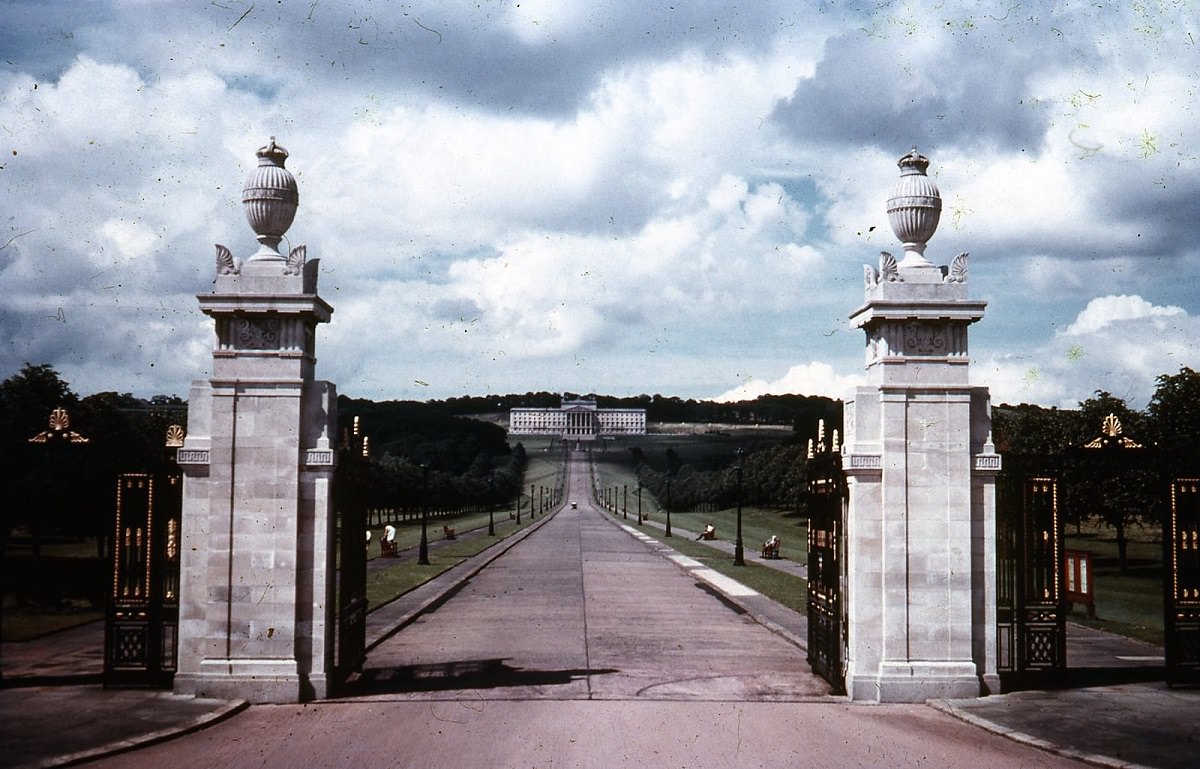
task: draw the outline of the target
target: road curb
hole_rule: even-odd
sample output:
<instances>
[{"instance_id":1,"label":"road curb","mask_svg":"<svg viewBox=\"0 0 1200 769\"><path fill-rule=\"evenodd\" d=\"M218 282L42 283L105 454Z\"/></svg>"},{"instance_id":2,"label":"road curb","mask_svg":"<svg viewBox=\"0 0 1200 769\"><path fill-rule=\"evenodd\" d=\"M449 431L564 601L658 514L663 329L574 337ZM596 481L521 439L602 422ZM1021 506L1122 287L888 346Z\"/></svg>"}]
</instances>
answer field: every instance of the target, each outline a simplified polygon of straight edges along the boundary
<instances>
[{"instance_id":1,"label":"road curb","mask_svg":"<svg viewBox=\"0 0 1200 769\"><path fill-rule=\"evenodd\" d=\"M71 766L127 752L196 732L223 721L249 708L249 702L245 700L226 701L218 700L209 700L215 703L220 703L215 709L182 724L161 729L142 735L112 742L101 746L54 757L33 763L23 765L17 769L44 769ZM189 698L197 702L205 702L206 698Z\"/></svg>"},{"instance_id":2,"label":"road curb","mask_svg":"<svg viewBox=\"0 0 1200 769\"><path fill-rule=\"evenodd\" d=\"M951 701L943 699L930 699L925 704L929 707L973 726L1022 744L1066 758L1080 761L1108 769L1154 769L1153 767L1112 758L1107 756L1085 752L1063 746L1002 725L958 707Z\"/></svg>"},{"instance_id":3,"label":"road curb","mask_svg":"<svg viewBox=\"0 0 1200 769\"><path fill-rule=\"evenodd\" d=\"M452 567L423 585L416 587L414 591L427 588L430 593L398 616L387 621L382 629L368 637L364 651L369 652L426 613L437 608L451 598L473 577L551 519L564 508L560 505L542 516L539 521L498 541L484 550ZM389 605L405 600L403 594L392 601L379 607L374 611L385 611ZM435 585L440 581L445 582L442 586Z\"/></svg>"}]
</instances>

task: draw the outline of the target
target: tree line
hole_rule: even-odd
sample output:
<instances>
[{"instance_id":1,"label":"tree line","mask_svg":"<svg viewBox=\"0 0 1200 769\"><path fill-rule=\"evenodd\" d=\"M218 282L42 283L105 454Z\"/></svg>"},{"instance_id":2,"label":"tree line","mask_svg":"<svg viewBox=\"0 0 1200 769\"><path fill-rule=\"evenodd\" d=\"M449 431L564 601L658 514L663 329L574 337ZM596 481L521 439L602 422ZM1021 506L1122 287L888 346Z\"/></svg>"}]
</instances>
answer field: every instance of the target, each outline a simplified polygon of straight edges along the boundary
<instances>
[{"instance_id":1,"label":"tree line","mask_svg":"<svg viewBox=\"0 0 1200 769\"><path fill-rule=\"evenodd\" d=\"M50 365L29 365L0 384L0 450L8 460L0 464L0 477L9 496L0 525L0 547L5 546L14 527L87 536L105 535L112 520L115 477L122 472L156 469L165 462L164 435L172 423L186 427L186 402L171 394L142 399L128 393L104 392L79 398ZM1068 521L1078 524L1094 518L1115 529L1122 557L1130 527L1157 523L1162 516L1161 472L1196 472L1200 467L1200 374L1185 366L1176 374L1158 376L1155 392L1144 412L1103 390L1070 410L1024 404L993 408L993 437L998 451L1015 460L1051 457L1065 466L1062 503ZM356 415L369 439L368 474L372 505L403 507L428 503L446 507L506 503L521 492L526 457L523 445L510 446L503 426L479 417L520 406L557 407L565 394L544 392L428 401L373 401L339 397L339 422L347 429ZM766 396L737 405L642 394L627 398L597 396L600 408L645 408L649 422L789 425L792 431L788 438L746 441L739 436L706 448L631 449L621 460L631 464L642 483L660 500L666 500L668 483L673 508L735 504L739 460L743 502L803 511L806 439L816 435L819 420L840 431L843 404L831 399L796 395ZM1107 415L1116 415L1126 435L1154 451L1153 467L1109 467L1069 461L1071 450L1098 436ZM59 406L69 413L71 430L89 439L87 444L31 444L29 439L48 429L48 415ZM738 460L734 443L746 450Z\"/></svg>"},{"instance_id":2,"label":"tree line","mask_svg":"<svg viewBox=\"0 0 1200 769\"><path fill-rule=\"evenodd\" d=\"M1125 573L1130 530L1136 527L1160 528L1168 504L1166 483L1169 477L1200 474L1200 374L1185 366L1176 374L1158 376L1154 393L1145 411L1132 408L1121 398L1101 389L1074 409L1047 408L1028 404L997 406L993 411L993 432L996 448L1010 469L1043 467L1056 470L1059 476L1059 510L1066 523L1077 528L1090 521L1098 522L1114 531L1120 570ZM1085 447L1103 436L1108 416L1112 415L1129 448L1089 449Z\"/></svg>"}]
</instances>

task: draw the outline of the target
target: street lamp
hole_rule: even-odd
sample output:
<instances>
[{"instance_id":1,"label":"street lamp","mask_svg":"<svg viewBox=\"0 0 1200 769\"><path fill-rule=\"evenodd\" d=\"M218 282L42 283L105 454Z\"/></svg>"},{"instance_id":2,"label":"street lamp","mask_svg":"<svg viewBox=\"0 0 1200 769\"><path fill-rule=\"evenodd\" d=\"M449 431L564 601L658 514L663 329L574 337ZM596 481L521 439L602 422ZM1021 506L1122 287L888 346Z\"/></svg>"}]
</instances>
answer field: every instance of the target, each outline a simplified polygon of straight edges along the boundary
<instances>
[{"instance_id":1,"label":"street lamp","mask_svg":"<svg viewBox=\"0 0 1200 769\"><path fill-rule=\"evenodd\" d=\"M494 484L495 472L493 469L489 475L489 488L488 505L489 519L488 536L495 537L494 516Z\"/></svg>"},{"instance_id":2,"label":"street lamp","mask_svg":"<svg viewBox=\"0 0 1200 769\"><path fill-rule=\"evenodd\" d=\"M672 537L672 531L670 514L671 504L671 476L669 472L666 478L666 511L665 534L666 537Z\"/></svg>"},{"instance_id":3,"label":"street lamp","mask_svg":"<svg viewBox=\"0 0 1200 769\"><path fill-rule=\"evenodd\" d=\"M736 539L733 565L738 566L744 566L744 551L742 531L742 491L743 469L744 450L740 448L736 451L737 493Z\"/></svg>"},{"instance_id":4,"label":"street lamp","mask_svg":"<svg viewBox=\"0 0 1200 769\"><path fill-rule=\"evenodd\" d=\"M421 465L423 472L423 490L421 534L418 562L419 565L430 565L428 553L427 523L428 519L429 501L429 463L424 461Z\"/></svg>"}]
</instances>

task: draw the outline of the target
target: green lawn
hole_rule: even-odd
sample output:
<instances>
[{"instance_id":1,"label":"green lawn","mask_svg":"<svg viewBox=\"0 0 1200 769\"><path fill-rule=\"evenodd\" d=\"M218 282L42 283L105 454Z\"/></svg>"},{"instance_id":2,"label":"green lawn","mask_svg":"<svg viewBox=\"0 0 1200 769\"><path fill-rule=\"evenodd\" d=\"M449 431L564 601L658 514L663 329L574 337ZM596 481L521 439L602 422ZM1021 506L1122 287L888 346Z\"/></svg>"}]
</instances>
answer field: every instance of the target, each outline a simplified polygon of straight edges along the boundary
<instances>
[{"instance_id":1,"label":"green lawn","mask_svg":"<svg viewBox=\"0 0 1200 769\"><path fill-rule=\"evenodd\" d=\"M1092 552L1096 616L1095 620L1088 620L1082 606L1074 607L1071 620L1159 645L1164 643L1162 544L1155 531L1147 529L1133 531L1127 554L1128 564L1127 574L1122 574L1119 567L1115 537L1109 530L1085 530L1081 535L1067 534L1066 549Z\"/></svg>"},{"instance_id":2,"label":"green lawn","mask_svg":"<svg viewBox=\"0 0 1200 769\"><path fill-rule=\"evenodd\" d=\"M806 612L806 580L753 561L758 551L757 544L752 550L748 545L745 566L734 566L731 556L706 545L688 538L674 537L668 540L662 537L662 530L650 529L646 533L659 539L682 554L693 558L716 571L740 582L779 603L801 613ZM619 513L614 517L623 518ZM671 519L674 525L675 514Z\"/></svg>"},{"instance_id":3,"label":"green lawn","mask_svg":"<svg viewBox=\"0 0 1200 769\"><path fill-rule=\"evenodd\" d=\"M673 538L670 542L671 547L703 563L707 566L742 583L777 602L802 614L806 612L807 589L806 580L755 562L749 554L745 561L746 565L741 567L733 565L731 557L712 548L695 541Z\"/></svg>"},{"instance_id":4,"label":"green lawn","mask_svg":"<svg viewBox=\"0 0 1200 769\"><path fill-rule=\"evenodd\" d=\"M368 608L375 609L434 578L499 541L533 524L526 515L519 526L506 518L496 526L496 538L485 535L458 539L429 551L429 565L418 565L415 552L406 552L400 559L389 559L391 566L368 572L367 581ZM439 526L437 539L441 539L441 531ZM419 525L417 535L419 541Z\"/></svg>"},{"instance_id":5,"label":"green lawn","mask_svg":"<svg viewBox=\"0 0 1200 769\"><path fill-rule=\"evenodd\" d=\"M102 619L105 615L102 611L87 609L74 610L57 608L49 610L21 610L13 608L5 608L2 620L2 641L7 642L29 641L49 633Z\"/></svg>"},{"instance_id":6,"label":"green lawn","mask_svg":"<svg viewBox=\"0 0 1200 769\"><path fill-rule=\"evenodd\" d=\"M4 641L25 641L62 629L94 621L103 617L104 594L111 568L110 559L97 557L97 543L95 538L69 538L48 536L43 539L40 558L33 558L31 544L26 533L18 530L4 555L2 582L3 617L0 621L0 637Z\"/></svg>"},{"instance_id":7,"label":"green lawn","mask_svg":"<svg viewBox=\"0 0 1200 769\"><path fill-rule=\"evenodd\" d=\"M485 535L458 539L429 551L430 565L417 565L415 553L409 552L386 567L369 573L367 581L367 595L370 608L378 608L482 551L497 541L516 533L542 518L541 512L532 520L529 515L530 486L543 487L550 489L561 486L564 477L563 456L560 442L535 437L524 443L529 459L524 478L524 489L521 500L521 520L519 526L510 505L493 512L496 538ZM487 528L488 512L469 512L453 517L431 520L428 526L429 542L444 539L443 526L450 526L460 535L473 529ZM396 539L401 550L418 547L420 540L421 528L419 520L397 525ZM378 558L380 551L377 543L382 535L382 527L372 527L373 540L369 558Z\"/></svg>"}]
</instances>

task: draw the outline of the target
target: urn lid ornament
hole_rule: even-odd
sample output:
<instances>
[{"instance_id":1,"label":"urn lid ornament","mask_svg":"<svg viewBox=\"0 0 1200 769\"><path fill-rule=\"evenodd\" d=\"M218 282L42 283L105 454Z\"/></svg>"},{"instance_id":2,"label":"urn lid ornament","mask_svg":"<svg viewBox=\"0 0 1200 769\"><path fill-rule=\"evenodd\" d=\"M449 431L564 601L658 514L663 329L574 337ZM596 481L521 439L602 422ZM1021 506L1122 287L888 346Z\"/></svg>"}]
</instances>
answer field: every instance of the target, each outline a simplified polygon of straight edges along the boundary
<instances>
[{"instance_id":1,"label":"urn lid ornament","mask_svg":"<svg viewBox=\"0 0 1200 769\"><path fill-rule=\"evenodd\" d=\"M897 161L901 175L887 204L887 212L890 225L897 238L902 242L905 255L899 267L930 267L934 266L924 257L925 246L935 232L939 222L942 205L940 193L935 183L926 174L930 162L928 158L918 153L915 147Z\"/></svg>"},{"instance_id":2,"label":"urn lid ornament","mask_svg":"<svg viewBox=\"0 0 1200 769\"><path fill-rule=\"evenodd\" d=\"M288 153L272 136L268 144L257 150L258 165L249 175L243 188L243 203L248 222L261 245L259 251L251 257L251 261L271 260L283 262L284 258L278 249L278 244L294 220L298 204L298 190L295 178L284 166Z\"/></svg>"}]
</instances>

